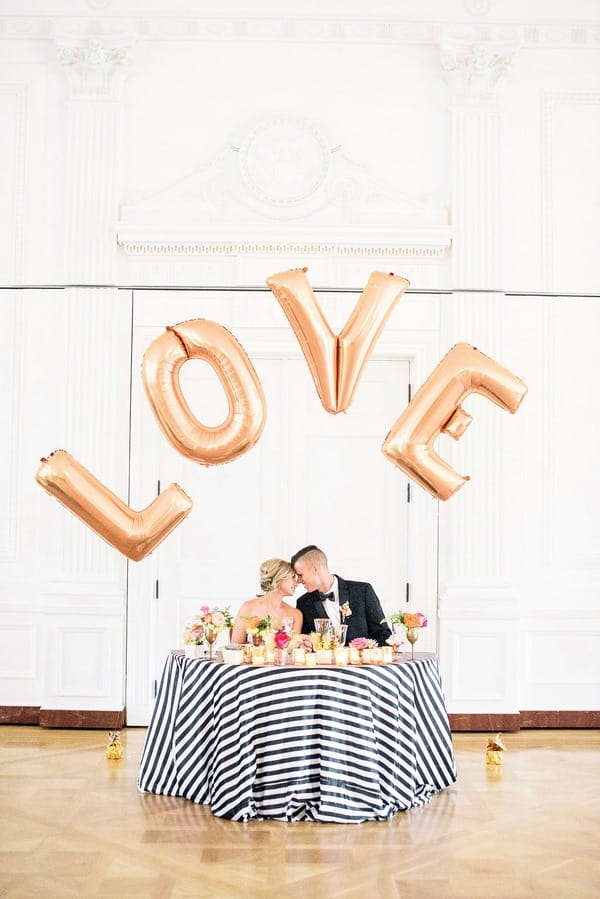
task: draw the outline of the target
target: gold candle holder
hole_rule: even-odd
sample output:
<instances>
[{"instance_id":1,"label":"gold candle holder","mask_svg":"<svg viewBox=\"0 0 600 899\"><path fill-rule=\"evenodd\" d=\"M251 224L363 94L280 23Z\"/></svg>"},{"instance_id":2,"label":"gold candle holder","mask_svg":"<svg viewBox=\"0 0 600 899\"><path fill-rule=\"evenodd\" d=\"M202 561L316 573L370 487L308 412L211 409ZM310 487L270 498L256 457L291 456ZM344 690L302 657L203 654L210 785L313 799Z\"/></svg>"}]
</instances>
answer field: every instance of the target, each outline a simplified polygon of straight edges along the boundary
<instances>
[{"instance_id":1,"label":"gold candle holder","mask_svg":"<svg viewBox=\"0 0 600 899\"><path fill-rule=\"evenodd\" d=\"M359 649L354 647L349 647L349 663L355 665L361 665L361 653Z\"/></svg>"},{"instance_id":2,"label":"gold candle holder","mask_svg":"<svg viewBox=\"0 0 600 899\"><path fill-rule=\"evenodd\" d=\"M252 646L251 655L252 660L252 664L261 666L265 664L265 648L263 644L259 646Z\"/></svg>"},{"instance_id":3,"label":"gold candle holder","mask_svg":"<svg viewBox=\"0 0 600 899\"><path fill-rule=\"evenodd\" d=\"M371 648L366 648L361 651L361 656L363 664L364 663L371 663L371 655L372 651Z\"/></svg>"},{"instance_id":4,"label":"gold candle holder","mask_svg":"<svg viewBox=\"0 0 600 899\"><path fill-rule=\"evenodd\" d=\"M292 658L293 664L298 665L305 665L306 651L304 647L295 647L292 652Z\"/></svg>"},{"instance_id":5,"label":"gold candle holder","mask_svg":"<svg viewBox=\"0 0 600 899\"><path fill-rule=\"evenodd\" d=\"M339 646L335 648L334 653L335 662L337 665L344 666L348 665L349 657L349 651L347 647Z\"/></svg>"},{"instance_id":6,"label":"gold candle holder","mask_svg":"<svg viewBox=\"0 0 600 899\"><path fill-rule=\"evenodd\" d=\"M317 663L316 653L312 652L306 652L305 657L305 665L308 667L315 667Z\"/></svg>"},{"instance_id":7,"label":"gold candle holder","mask_svg":"<svg viewBox=\"0 0 600 899\"><path fill-rule=\"evenodd\" d=\"M378 665L382 664L383 659L382 655L382 651L381 647L375 647L371 649L371 663Z\"/></svg>"}]
</instances>

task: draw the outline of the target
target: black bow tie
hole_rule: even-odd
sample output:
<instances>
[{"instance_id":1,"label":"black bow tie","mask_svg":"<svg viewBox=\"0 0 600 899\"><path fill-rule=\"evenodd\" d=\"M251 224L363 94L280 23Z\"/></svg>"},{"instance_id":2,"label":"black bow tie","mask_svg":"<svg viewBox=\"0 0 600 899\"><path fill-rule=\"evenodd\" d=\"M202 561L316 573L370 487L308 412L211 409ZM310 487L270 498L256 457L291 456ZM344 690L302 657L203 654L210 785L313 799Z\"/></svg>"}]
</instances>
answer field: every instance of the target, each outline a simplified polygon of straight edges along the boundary
<instances>
[{"instance_id":1,"label":"black bow tie","mask_svg":"<svg viewBox=\"0 0 600 899\"><path fill-rule=\"evenodd\" d=\"M320 599L323 601L331 600L333 601L335 597L334 592L330 592L325 594L324 593L320 593Z\"/></svg>"}]
</instances>

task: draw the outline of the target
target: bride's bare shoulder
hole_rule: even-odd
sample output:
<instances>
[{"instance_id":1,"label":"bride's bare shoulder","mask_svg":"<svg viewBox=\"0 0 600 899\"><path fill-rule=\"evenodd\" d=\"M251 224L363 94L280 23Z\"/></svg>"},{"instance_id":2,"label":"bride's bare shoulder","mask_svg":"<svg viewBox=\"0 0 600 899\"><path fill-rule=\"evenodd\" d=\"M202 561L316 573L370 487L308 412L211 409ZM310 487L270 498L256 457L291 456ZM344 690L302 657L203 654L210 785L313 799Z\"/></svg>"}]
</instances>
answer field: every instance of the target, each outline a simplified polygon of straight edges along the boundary
<instances>
[{"instance_id":1,"label":"bride's bare shoulder","mask_svg":"<svg viewBox=\"0 0 600 899\"><path fill-rule=\"evenodd\" d=\"M254 597L247 600L242 603L239 609L239 613L245 613L249 611L253 611L259 603L259 597Z\"/></svg>"}]
</instances>

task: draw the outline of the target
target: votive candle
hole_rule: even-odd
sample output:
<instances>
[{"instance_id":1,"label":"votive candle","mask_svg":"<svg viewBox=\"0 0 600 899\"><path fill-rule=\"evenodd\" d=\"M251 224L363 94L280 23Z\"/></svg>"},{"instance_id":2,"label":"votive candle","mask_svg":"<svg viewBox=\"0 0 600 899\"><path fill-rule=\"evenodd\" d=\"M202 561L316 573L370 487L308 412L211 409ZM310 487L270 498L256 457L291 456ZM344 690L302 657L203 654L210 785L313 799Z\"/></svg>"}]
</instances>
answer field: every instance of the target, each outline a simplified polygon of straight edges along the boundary
<instances>
[{"instance_id":1,"label":"votive candle","mask_svg":"<svg viewBox=\"0 0 600 899\"><path fill-rule=\"evenodd\" d=\"M349 660L350 664L354 664L358 665L361 664L361 654L359 649L354 647L349 647Z\"/></svg>"},{"instance_id":2,"label":"votive candle","mask_svg":"<svg viewBox=\"0 0 600 899\"><path fill-rule=\"evenodd\" d=\"M265 648L263 644L259 646L253 646L251 651L252 655L252 664L257 665L265 665Z\"/></svg>"},{"instance_id":3,"label":"votive candle","mask_svg":"<svg viewBox=\"0 0 600 899\"><path fill-rule=\"evenodd\" d=\"M372 651L371 648L366 648L362 650L362 662L365 663L370 663L371 661L371 655Z\"/></svg>"},{"instance_id":4,"label":"votive candle","mask_svg":"<svg viewBox=\"0 0 600 899\"><path fill-rule=\"evenodd\" d=\"M293 664L299 665L301 664L305 664L306 651L304 647L298 647L293 649L292 658Z\"/></svg>"},{"instance_id":5,"label":"votive candle","mask_svg":"<svg viewBox=\"0 0 600 899\"><path fill-rule=\"evenodd\" d=\"M349 651L347 647L339 646L334 649L335 664L344 666L347 665L349 660Z\"/></svg>"},{"instance_id":6,"label":"votive candle","mask_svg":"<svg viewBox=\"0 0 600 899\"><path fill-rule=\"evenodd\" d=\"M315 667L317 663L316 653L312 652L305 652L305 665L309 667Z\"/></svg>"},{"instance_id":7,"label":"votive candle","mask_svg":"<svg viewBox=\"0 0 600 899\"><path fill-rule=\"evenodd\" d=\"M381 647L382 653L382 660L384 664L389 664L393 662L393 647L390 645L386 645Z\"/></svg>"}]
</instances>

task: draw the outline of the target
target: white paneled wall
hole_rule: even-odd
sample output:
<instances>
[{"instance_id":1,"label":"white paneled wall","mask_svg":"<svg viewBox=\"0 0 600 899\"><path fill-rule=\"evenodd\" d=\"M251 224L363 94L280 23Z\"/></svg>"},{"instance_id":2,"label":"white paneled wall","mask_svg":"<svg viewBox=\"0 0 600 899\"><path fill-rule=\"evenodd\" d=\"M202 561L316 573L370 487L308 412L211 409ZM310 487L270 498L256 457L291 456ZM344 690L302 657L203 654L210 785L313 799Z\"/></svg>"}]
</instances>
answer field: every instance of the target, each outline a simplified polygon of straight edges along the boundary
<instances>
[{"instance_id":1,"label":"white paneled wall","mask_svg":"<svg viewBox=\"0 0 600 899\"><path fill-rule=\"evenodd\" d=\"M40 458L57 449L66 449L125 502L128 494L131 310L130 292L78 290L2 291L2 360L10 363L4 384L2 469L6 510L3 519L2 587L0 602L2 705L115 710L123 706L127 561L68 513L35 483L34 477Z\"/></svg>"},{"instance_id":2,"label":"white paneled wall","mask_svg":"<svg viewBox=\"0 0 600 899\"><path fill-rule=\"evenodd\" d=\"M594 2L439 2L394 4L353 2L257 4L160 2L146 4L51 1L41 16L36 0L4 0L0 17L0 285L0 367L3 387L0 481L0 706L111 710L121 708L125 692L127 562L42 492L32 478L41 455L65 448L125 501L130 488L130 417L142 414L130 401L130 377L139 378L137 356L132 363L132 292L112 285L164 288L261 285L275 271L306 264L314 286L362 288L371 270L394 271L409 278L416 293L404 298L382 340L381 353L410 362L413 393L455 341L469 341L526 380L530 392L514 417L476 396L465 401L474 421L458 443L440 437L439 454L472 480L439 510L419 487L412 492L423 529L408 532L408 568L414 575L413 608L439 608L425 640L440 650L449 711L467 713L598 708L600 676L595 645L600 618L597 338L600 328L597 239L600 133L600 15ZM244 296L231 319L259 344L277 323ZM149 689L147 659L129 650L129 689L141 718ZM152 589L151 560L129 582L130 625L146 599L130 591ZM155 485L135 482L136 493L150 501ZM88 285L46 291L19 285ZM174 323L167 298L159 326Z\"/></svg>"}]
</instances>

